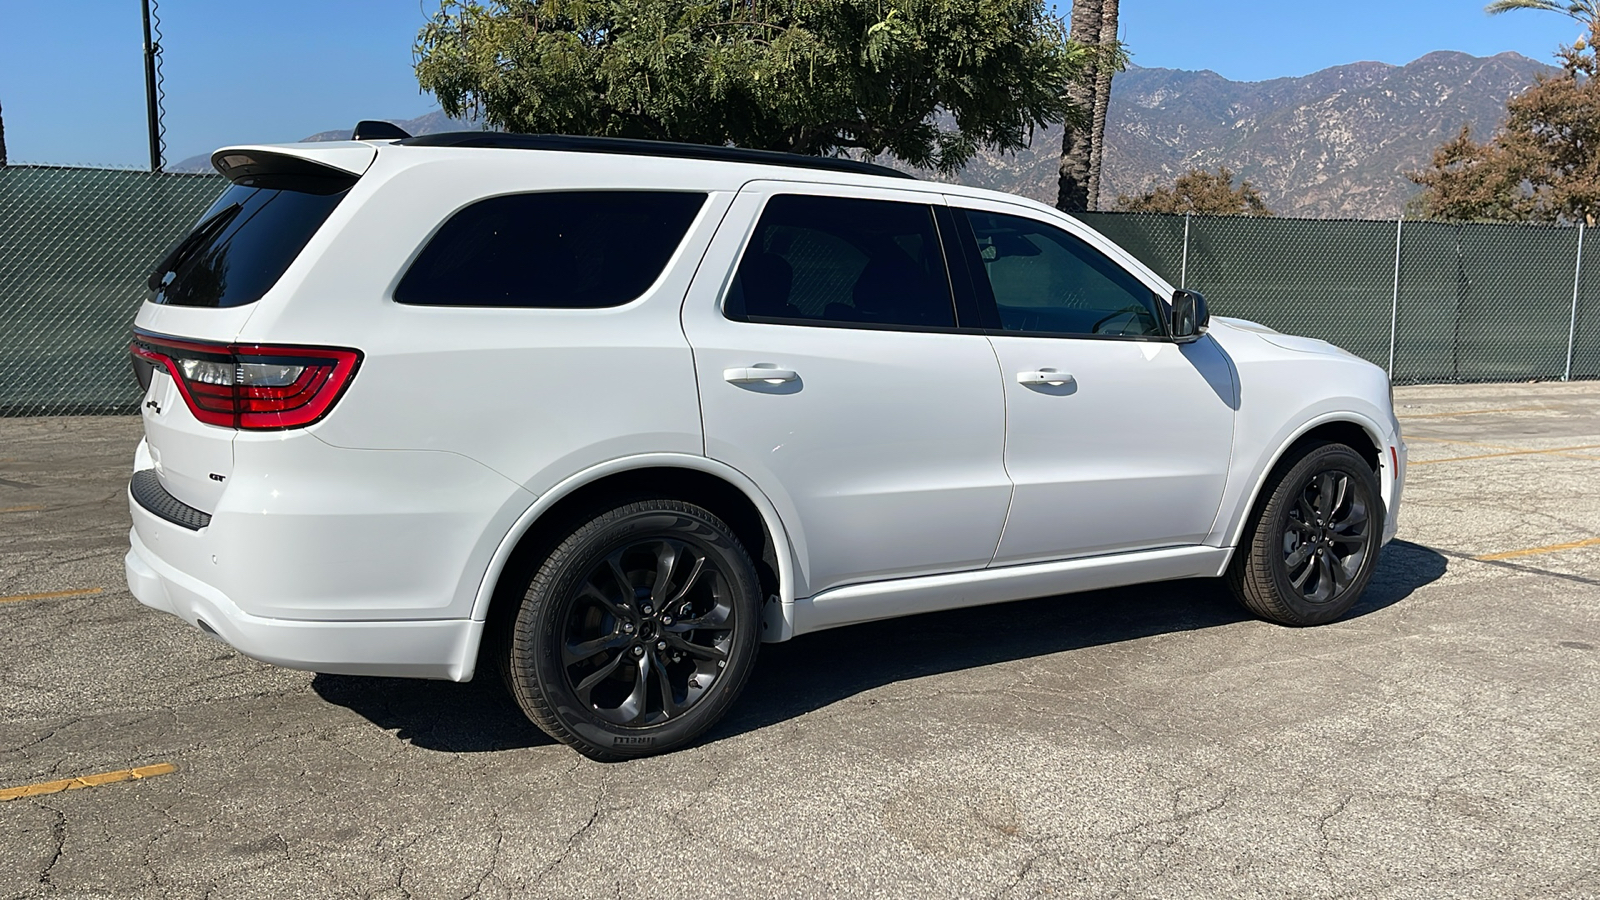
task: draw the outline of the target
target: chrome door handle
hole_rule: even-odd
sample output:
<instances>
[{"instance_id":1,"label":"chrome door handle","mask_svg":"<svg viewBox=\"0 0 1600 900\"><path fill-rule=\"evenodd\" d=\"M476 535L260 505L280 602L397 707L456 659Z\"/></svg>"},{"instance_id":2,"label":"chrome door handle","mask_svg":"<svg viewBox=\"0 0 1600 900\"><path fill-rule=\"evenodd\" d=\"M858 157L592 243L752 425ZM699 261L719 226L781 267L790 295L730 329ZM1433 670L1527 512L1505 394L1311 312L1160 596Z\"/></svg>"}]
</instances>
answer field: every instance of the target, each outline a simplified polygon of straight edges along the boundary
<instances>
[{"instance_id":1,"label":"chrome door handle","mask_svg":"<svg viewBox=\"0 0 1600 900\"><path fill-rule=\"evenodd\" d=\"M1018 383L1024 385L1042 385L1059 386L1075 382L1074 377L1069 373L1058 371L1052 368L1043 368L1038 370L1020 372L1016 375Z\"/></svg>"},{"instance_id":2,"label":"chrome door handle","mask_svg":"<svg viewBox=\"0 0 1600 900\"><path fill-rule=\"evenodd\" d=\"M764 365L750 367L726 368L723 373L724 380L733 384L767 383L774 384L796 381L799 377L796 371Z\"/></svg>"}]
</instances>

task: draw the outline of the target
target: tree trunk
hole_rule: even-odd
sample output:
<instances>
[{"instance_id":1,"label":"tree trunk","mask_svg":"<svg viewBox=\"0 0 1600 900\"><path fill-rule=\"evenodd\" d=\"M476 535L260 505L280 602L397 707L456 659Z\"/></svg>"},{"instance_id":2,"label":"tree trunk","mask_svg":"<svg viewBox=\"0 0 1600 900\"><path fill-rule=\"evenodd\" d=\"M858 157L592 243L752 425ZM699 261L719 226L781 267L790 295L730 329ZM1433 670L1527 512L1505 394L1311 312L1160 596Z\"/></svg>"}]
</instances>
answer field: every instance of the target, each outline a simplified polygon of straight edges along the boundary
<instances>
[{"instance_id":1,"label":"tree trunk","mask_svg":"<svg viewBox=\"0 0 1600 900\"><path fill-rule=\"evenodd\" d=\"M1088 210L1098 210L1102 183L1103 157L1105 145L1105 131L1111 94L1112 80L1116 71L1113 66L1101 64L1096 73L1094 106L1090 146L1091 151L1088 174ZM1102 0L1101 26L1098 41L1103 48L1113 47L1118 38L1118 26L1119 0Z\"/></svg>"},{"instance_id":2,"label":"tree trunk","mask_svg":"<svg viewBox=\"0 0 1600 900\"><path fill-rule=\"evenodd\" d=\"M3 109L0 109L0 167L7 166L7 155L4 134Z\"/></svg>"},{"instance_id":3,"label":"tree trunk","mask_svg":"<svg viewBox=\"0 0 1600 900\"><path fill-rule=\"evenodd\" d=\"M1089 195L1089 172L1091 151L1094 93L1098 65L1092 65L1086 75L1085 80L1068 85L1067 95L1072 104L1087 117L1080 127L1071 122L1064 123L1062 151L1058 172L1058 209L1069 212L1087 211ZM1087 47L1099 43L1103 0L1074 0L1070 19L1069 38Z\"/></svg>"}]
</instances>

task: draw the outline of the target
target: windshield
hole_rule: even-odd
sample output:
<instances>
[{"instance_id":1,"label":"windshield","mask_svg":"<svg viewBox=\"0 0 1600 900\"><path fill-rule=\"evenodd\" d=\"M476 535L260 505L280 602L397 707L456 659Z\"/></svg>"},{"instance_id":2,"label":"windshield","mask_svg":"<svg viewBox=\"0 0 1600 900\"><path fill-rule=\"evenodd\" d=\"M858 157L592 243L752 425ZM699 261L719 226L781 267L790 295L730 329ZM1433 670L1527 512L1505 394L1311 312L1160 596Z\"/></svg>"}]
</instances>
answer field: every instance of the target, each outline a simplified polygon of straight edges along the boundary
<instances>
[{"instance_id":1,"label":"windshield","mask_svg":"<svg viewBox=\"0 0 1600 900\"><path fill-rule=\"evenodd\" d=\"M211 206L193 231L170 250L150 277L154 303L198 307L233 307L255 302L271 288L347 192L323 193L233 185Z\"/></svg>"}]
</instances>

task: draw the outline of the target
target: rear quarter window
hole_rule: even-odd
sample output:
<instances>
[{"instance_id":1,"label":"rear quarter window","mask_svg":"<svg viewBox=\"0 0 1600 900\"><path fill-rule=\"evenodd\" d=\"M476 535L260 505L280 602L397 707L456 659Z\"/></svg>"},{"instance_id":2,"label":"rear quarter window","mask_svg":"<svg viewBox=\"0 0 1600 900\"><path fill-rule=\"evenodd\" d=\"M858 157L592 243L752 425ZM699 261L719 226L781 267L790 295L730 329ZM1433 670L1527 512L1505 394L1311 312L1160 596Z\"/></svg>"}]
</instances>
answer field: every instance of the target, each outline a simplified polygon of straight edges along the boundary
<instances>
[{"instance_id":1,"label":"rear quarter window","mask_svg":"<svg viewBox=\"0 0 1600 900\"><path fill-rule=\"evenodd\" d=\"M425 246L396 287L394 301L410 305L582 309L620 306L640 297L659 277L703 205L707 195L699 192L639 191L569 191L509 195L482 200L454 213Z\"/></svg>"},{"instance_id":2,"label":"rear quarter window","mask_svg":"<svg viewBox=\"0 0 1600 900\"><path fill-rule=\"evenodd\" d=\"M153 278L153 303L191 307L236 307L258 301L278 280L346 194L350 179L333 192L278 189L235 184L225 191L186 238L172 249Z\"/></svg>"}]
</instances>

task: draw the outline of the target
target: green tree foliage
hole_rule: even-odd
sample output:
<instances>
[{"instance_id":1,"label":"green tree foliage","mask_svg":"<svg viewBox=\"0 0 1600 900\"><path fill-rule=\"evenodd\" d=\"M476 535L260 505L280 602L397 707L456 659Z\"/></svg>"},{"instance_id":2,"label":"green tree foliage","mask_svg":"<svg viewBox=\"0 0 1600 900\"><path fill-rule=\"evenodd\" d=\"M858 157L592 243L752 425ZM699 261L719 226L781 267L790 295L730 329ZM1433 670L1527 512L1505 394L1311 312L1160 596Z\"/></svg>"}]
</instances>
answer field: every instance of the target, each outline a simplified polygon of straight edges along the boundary
<instances>
[{"instance_id":1,"label":"green tree foliage","mask_svg":"<svg viewBox=\"0 0 1600 900\"><path fill-rule=\"evenodd\" d=\"M1063 119L1072 111L1064 89L1085 76L1089 51L1066 40L1064 25L1038 0L504 0L488 3L446 0L417 38L415 71L422 88L436 96L447 115L479 114L489 126L512 131L661 139L825 155L851 150L890 154L914 166L949 172L959 169L981 147L1003 150L1024 148L1034 128Z\"/></svg>"},{"instance_id":2,"label":"green tree foliage","mask_svg":"<svg viewBox=\"0 0 1600 900\"><path fill-rule=\"evenodd\" d=\"M1120 211L1177 214L1270 216L1274 215L1248 180L1241 181L1236 189L1233 184L1234 173L1224 165L1215 173L1201 169L1194 169L1177 178L1172 188L1159 188L1136 197L1119 195L1116 206Z\"/></svg>"},{"instance_id":3,"label":"green tree foliage","mask_svg":"<svg viewBox=\"0 0 1600 900\"><path fill-rule=\"evenodd\" d=\"M1467 128L1436 150L1430 168L1409 175L1425 188L1418 203L1426 216L1446 219L1563 222L1586 221L1592 224L1600 214L1600 79L1600 65L1593 48L1600 39L1600 19L1589 2L1560 5L1542 0L1504 0L1489 7L1491 13L1519 7L1563 11L1588 25L1588 36L1557 53L1563 68L1554 76L1540 78L1532 88L1509 101L1507 123L1487 143L1476 143Z\"/></svg>"}]
</instances>

